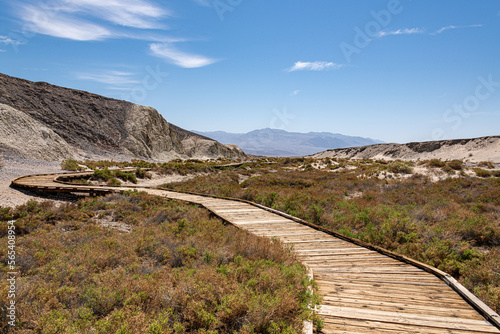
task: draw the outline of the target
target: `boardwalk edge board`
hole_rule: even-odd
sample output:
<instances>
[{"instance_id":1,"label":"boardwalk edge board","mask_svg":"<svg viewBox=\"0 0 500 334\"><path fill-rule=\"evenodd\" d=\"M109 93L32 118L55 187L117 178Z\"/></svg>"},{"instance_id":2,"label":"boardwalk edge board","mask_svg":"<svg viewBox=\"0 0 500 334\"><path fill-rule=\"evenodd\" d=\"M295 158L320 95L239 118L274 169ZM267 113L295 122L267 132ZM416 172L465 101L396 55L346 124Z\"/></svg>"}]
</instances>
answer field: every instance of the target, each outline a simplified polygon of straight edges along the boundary
<instances>
[{"instance_id":1,"label":"boardwalk edge board","mask_svg":"<svg viewBox=\"0 0 500 334\"><path fill-rule=\"evenodd\" d=\"M123 188L134 189L148 189L168 191L173 193L193 195L202 197L233 201L248 204L266 211L270 212L337 238L351 243L377 252L416 267L436 276L444 282L450 287L477 311L500 330L500 316L463 286L450 275L440 270L410 258L392 252L382 248L319 226L275 209L245 200L236 198L230 198L184 191L176 191L154 187L142 186L121 186L115 190L110 186L102 186L98 185L86 186L76 186L69 182L60 180L63 178L76 178L84 176L90 176L94 172L65 172L63 173L57 173L30 175L22 176L12 180L11 186L19 188L66 192L70 190L72 192L80 192L92 194L116 192L120 193L124 192ZM19 182L23 179L32 178L44 176L54 176L52 182L61 184L61 187L57 187L37 184L23 184ZM223 220L232 224L233 223L209 208L205 207L209 211L223 219ZM124 170L135 170L135 168L121 169ZM74 186L68 189L68 185Z\"/></svg>"}]
</instances>

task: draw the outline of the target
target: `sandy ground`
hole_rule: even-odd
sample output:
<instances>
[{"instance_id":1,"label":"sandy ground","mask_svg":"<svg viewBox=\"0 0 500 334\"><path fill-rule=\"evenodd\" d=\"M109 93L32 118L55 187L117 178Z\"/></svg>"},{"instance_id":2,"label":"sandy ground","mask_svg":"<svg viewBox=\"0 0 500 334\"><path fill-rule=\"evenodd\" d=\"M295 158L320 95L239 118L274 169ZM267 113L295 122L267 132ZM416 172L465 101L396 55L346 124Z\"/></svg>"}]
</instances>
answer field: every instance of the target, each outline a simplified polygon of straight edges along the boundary
<instances>
[{"instance_id":1,"label":"sandy ground","mask_svg":"<svg viewBox=\"0 0 500 334\"><path fill-rule=\"evenodd\" d=\"M61 172L60 164L56 162L49 162L41 160L31 159L10 155L3 155L1 156L4 166L0 168L0 206L7 206L14 207L25 203L29 200L35 200L39 201L50 200L55 200L61 203L65 201L64 198L51 196L33 196L32 194L16 189L10 187L11 180L17 177L32 174L36 174Z\"/></svg>"},{"instance_id":2,"label":"sandy ground","mask_svg":"<svg viewBox=\"0 0 500 334\"><path fill-rule=\"evenodd\" d=\"M0 168L0 206L7 207L14 207L25 203L30 200L43 201L48 200L52 200L58 203L63 203L69 201L74 201L76 197L70 197L62 195L53 196L41 195L36 195L32 193L9 187L12 180L17 177L32 174L38 174L62 172L59 163L33 159L24 158L12 155L5 154L0 156L4 166ZM155 173L151 173L153 178L141 180L137 185L153 187L167 183L178 182L187 180L197 175L190 175L185 176L177 175L160 175ZM123 185L135 185L132 183L128 182L124 182Z\"/></svg>"}]
</instances>

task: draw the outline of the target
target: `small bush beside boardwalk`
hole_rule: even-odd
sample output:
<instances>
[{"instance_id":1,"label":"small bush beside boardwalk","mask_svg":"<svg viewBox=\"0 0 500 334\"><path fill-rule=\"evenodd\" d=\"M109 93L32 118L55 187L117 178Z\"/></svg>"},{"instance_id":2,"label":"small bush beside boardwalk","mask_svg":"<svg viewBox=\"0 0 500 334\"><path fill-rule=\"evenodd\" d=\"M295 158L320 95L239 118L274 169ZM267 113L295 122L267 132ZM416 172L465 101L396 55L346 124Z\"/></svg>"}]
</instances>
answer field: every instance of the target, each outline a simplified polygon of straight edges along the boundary
<instances>
[{"instance_id":1,"label":"small bush beside boardwalk","mask_svg":"<svg viewBox=\"0 0 500 334\"><path fill-rule=\"evenodd\" d=\"M274 333L300 333L305 319L315 319L311 310L319 301L318 295L307 290L310 282L305 268L297 260L292 252L277 241L255 236L228 225L213 217L205 210L195 206L135 192L122 195L84 199L75 204L67 204L57 207L50 202L30 202L16 208L0 208L0 307L5 311L9 286L5 278L7 271L7 221L16 220L16 268L18 272L16 305L17 319L13 333ZM8 330L7 319L2 316L1 331Z\"/></svg>"}]
</instances>

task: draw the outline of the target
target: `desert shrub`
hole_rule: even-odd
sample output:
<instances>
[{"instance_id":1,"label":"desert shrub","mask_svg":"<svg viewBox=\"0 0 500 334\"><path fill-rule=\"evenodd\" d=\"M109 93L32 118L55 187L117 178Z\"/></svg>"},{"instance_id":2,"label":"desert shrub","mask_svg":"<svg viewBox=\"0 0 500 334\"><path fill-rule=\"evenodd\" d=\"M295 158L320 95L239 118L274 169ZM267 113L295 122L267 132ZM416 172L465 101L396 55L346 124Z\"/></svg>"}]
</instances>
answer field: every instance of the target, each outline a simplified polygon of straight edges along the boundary
<instances>
[{"instance_id":1,"label":"desert shrub","mask_svg":"<svg viewBox=\"0 0 500 334\"><path fill-rule=\"evenodd\" d=\"M396 162L391 163L387 166L387 170L393 173L400 174L412 174L413 172L413 168L409 166L409 165L405 163L400 161L396 161Z\"/></svg>"},{"instance_id":2,"label":"desert shrub","mask_svg":"<svg viewBox=\"0 0 500 334\"><path fill-rule=\"evenodd\" d=\"M114 170L113 173L114 177L121 179L125 181L129 181L135 184L137 184L138 181L137 180L136 174L133 172L126 172L119 170Z\"/></svg>"},{"instance_id":3,"label":"desert shrub","mask_svg":"<svg viewBox=\"0 0 500 334\"><path fill-rule=\"evenodd\" d=\"M137 167L136 172L135 170L135 175L139 178L143 179L146 178L151 178L151 174L149 173L145 170L140 167Z\"/></svg>"},{"instance_id":4,"label":"desert shrub","mask_svg":"<svg viewBox=\"0 0 500 334\"><path fill-rule=\"evenodd\" d=\"M73 159L67 159L61 162L61 169L71 171L81 171L86 169L79 165L79 162Z\"/></svg>"},{"instance_id":5,"label":"desert shrub","mask_svg":"<svg viewBox=\"0 0 500 334\"><path fill-rule=\"evenodd\" d=\"M107 180L106 184L110 186L120 186L122 184L121 181L120 181L116 178L115 177L111 177L111 178Z\"/></svg>"},{"instance_id":6,"label":"desert shrub","mask_svg":"<svg viewBox=\"0 0 500 334\"><path fill-rule=\"evenodd\" d=\"M492 176L492 172L490 171L479 168L473 168L474 171L478 177L487 178Z\"/></svg>"},{"instance_id":7,"label":"desert shrub","mask_svg":"<svg viewBox=\"0 0 500 334\"><path fill-rule=\"evenodd\" d=\"M447 163L439 159L432 159L427 162L428 167L429 166L432 167L441 168L445 166L446 164Z\"/></svg>"},{"instance_id":8,"label":"desert shrub","mask_svg":"<svg viewBox=\"0 0 500 334\"><path fill-rule=\"evenodd\" d=\"M482 161L478 163L478 167L482 167L486 168L491 169L495 168L495 164L494 166L493 162L489 161Z\"/></svg>"},{"instance_id":9,"label":"desert shrub","mask_svg":"<svg viewBox=\"0 0 500 334\"><path fill-rule=\"evenodd\" d=\"M135 172L127 172L119 170L111 170L106 167L103 169L95 169L91 179L107 182L108 185L119 185L122 183L118 179L125 181L129 181L135 184L138 182Z\"/></svg>"},{"instance_id":10,"label":"desert shrub","mask_svg":"<svg viewBox=\"0 0 500 334\"><path fill-rule=\"evenodd\" d=\"M6 220L15 219L18 261L16 268L23 274L18 279L18 286L22 287L16 299L18 314L16 326L11 332L70 333L271 333L293 333L302 331L303 320L314 317L308 305L314 306L319 302L317 294L308 293L309 279L304 268L296 259L293 253L276 240L258 237L224 224L206 211L195 206L136 192L129 192L124 195L115 194L102 198L88 198L77 203L56 207L51 202L43 203L31 202L16 208L1 208L0 231L4 229ZM116 223L130 225L130 233L125 233L101 224L108 221L102 217L111 217ZM0 259L5 259L7 252L6 232L0 233ZM0 291L8 290L8 281L1 280ZM0 305L7 303L7 293L1 293ZM5 329L6 317L0 319L0 326Z\"/></svg>"},{"instance_id":11,"label":"desert shrub","mask_svg":"<svg viewBox=\"0 0 500 334\"><path fill-rule=\"evenodd\" d=\"M453 160L448 162L447 163L447 164L451 169L456 170L462 170L463 166L463 161L461 160Z\"/></svg>"}]
</instances>

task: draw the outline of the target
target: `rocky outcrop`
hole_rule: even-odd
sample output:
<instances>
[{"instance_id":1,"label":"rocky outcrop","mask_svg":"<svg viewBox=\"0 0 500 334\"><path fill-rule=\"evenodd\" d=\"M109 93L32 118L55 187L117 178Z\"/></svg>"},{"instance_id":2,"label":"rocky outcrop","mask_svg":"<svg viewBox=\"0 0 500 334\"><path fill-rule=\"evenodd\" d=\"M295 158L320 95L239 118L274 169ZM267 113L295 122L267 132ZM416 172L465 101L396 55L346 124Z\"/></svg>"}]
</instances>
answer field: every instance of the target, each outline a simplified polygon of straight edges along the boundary
<instances>
[{"instance_id":1,"label":"rocky outcrop","mask_svg":"<svg viewBox=\"0 0 500 334\"><path fill-rule=\"evenodd\" d=\"M20 111L4 104L0 104L0 139L0 148L5 151L13 152L17 155L36 159L51 160L57 160L63 157L74 157L74 149L62 138L52 130ZM18 140L22 138L21 142Z\"/></svg>"},{"instance_id":2,"label":"rocky outcrop","mask_svg":"<svg viewBox=\"0 0 500 334\"><path fill-rule=\"evenodd\" d=\"M381 144L359 147L329 150L311 156L317 158L333 157L338 158L363 159L381 159L392 160L396 159L407 160L423 160L434 159L451 160L455 159L466 160L473 162L485 161L500 162L500 136L490 136L478 138L421 142L416 142L404 144Z\"/></svg>"},{"instance_id":3,"label":"rocky outcrop","mask_svg":"<svg viewBox=\"0 0 500 334\"><path fill-rule=\"evenodd\" d=\"M210 142L200 141L187 141L183 143L173 128L155 109L82 91L55 86L44 82L33 82L0 74L0 103L10 106L26 117L36 122L40 128L36 132L40 132L42 127L51 130L56 137L72 147L70 153L86 156L111 156L118 154L140 158L165 161L177 158L215 158L219 157L238 158L245 156L242 151L207 138ZM27 129L14 133L0 130L0 138L9 137L9 150L17 152L24 152L21 148ZM67 157L65 149L60 149L58 154L52 154L42 159L59 160ZM57 145L58 141L45 142ZM5 129L10 128L7 123Z\"/></svg>"},{"instance_id":4,"label":"rocky outcrop","mask_svg":"<svg viewBox=\"0 0 500 334\"><path fill-rule=\"evenodd\" d=\"M158 160L169 160L173 158L178 158L186 155L186 150L169 123L153 108L133 104L127 112L124 126L126 135L122 143L125 151L131 155Z\"/></svg>"},{"instance_id":5,"label":"rocky outcrop","mask_svg":"<svg viewBox=\"0 0 500 334\"><path fill-rule=\"evenodd\" d=\"M211 158L221 156L232 159L236 159L245 157L245 153L238 146L229 144L224 145L214 140L204 136L185 130L174 125L170 125L180 139L182 143L187 155L195 157L206 158Z\"/></svg>"}]
</instances>

